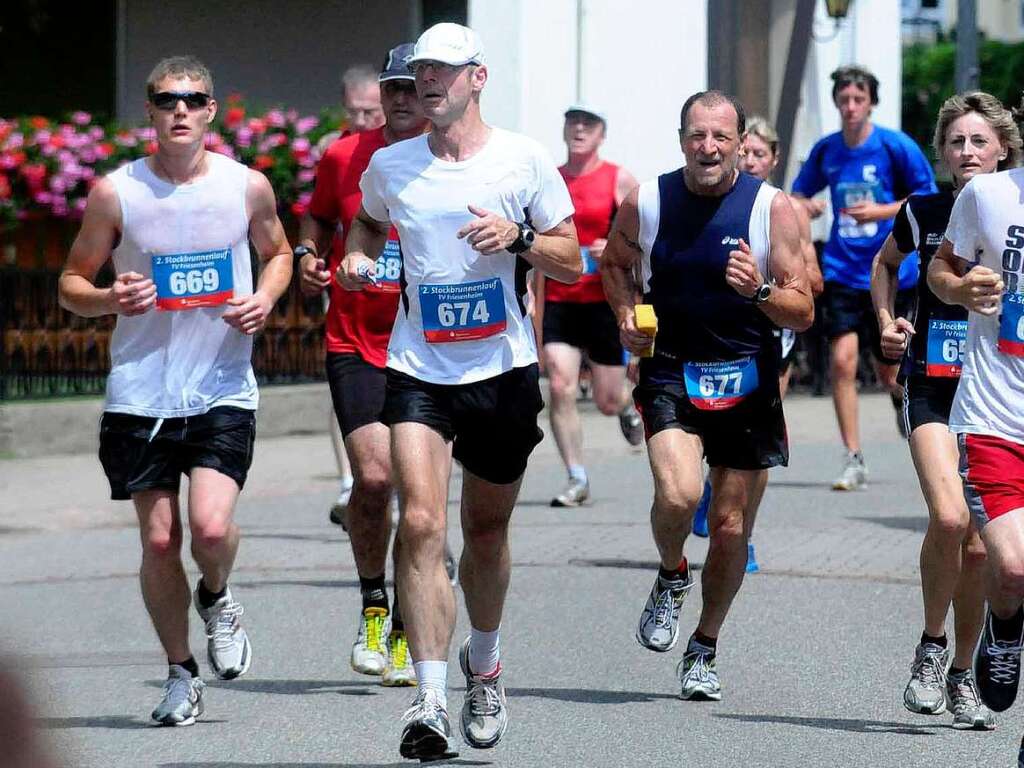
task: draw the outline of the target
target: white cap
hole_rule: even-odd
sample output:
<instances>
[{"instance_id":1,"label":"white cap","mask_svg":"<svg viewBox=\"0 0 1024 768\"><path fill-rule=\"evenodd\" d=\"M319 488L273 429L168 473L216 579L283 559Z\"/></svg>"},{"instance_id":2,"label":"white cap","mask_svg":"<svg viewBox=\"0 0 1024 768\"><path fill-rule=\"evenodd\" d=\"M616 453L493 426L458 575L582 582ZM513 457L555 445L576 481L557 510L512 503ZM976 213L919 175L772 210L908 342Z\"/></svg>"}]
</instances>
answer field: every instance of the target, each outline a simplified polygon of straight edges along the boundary
<instances>
[{"instance_id":1,"label":"white cap","mask_svg":"<svg viewBox=\"0 0 1024 768\"><path fill-rule=\"evenodd\" d=\"M591 105L583 104L574 104L568 108L564 114L566 118L572 113L579 112L591 115L597 118L607 124L607 118L605 113L601 110Z\"/></svg>"},{"instance_id":2,"label":"white cap","mask_svg":"<svg viewBox=\"0 0 1024 768\"><path fill-rule=\"evenodd\" d=\"M471 63L483 64L483 46L478 36L472 29L455 23L445 22L436 24L425 31L416 42L413 54L408 61L411 66L420 61L435 61L454 66L459 66Z\"/></svg>"}]
</instances>

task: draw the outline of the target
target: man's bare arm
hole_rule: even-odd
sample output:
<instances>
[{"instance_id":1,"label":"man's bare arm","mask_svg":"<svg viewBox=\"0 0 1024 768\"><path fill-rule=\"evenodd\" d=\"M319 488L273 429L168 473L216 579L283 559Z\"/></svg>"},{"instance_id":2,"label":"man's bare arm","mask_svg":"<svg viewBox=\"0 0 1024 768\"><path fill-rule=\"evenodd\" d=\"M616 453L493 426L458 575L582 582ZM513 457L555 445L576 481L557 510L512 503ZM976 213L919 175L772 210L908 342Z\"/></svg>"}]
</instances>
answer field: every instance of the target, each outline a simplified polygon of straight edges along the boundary
<instances>
[{"instance_id":1,"label":"man's bare arm","mask_svg":"<svg viewBox=\"0 0 1024 768\"><path fill-rule=\"evenodd\" d=\"M635 305L640 292L636 279L636 269L642 258L643 252L639 240L638 188L634 188L623 200L615 217L600 264L602 282L607 299L617 318L621 343L635 355L650 347L653 336L637 331L635 319Z\"/></svg>"},{"instance_id":2,"label":"man's bare arm","mask_svg":"<svg viewBox=\"0 0 1024 768\"><path fill-rule=\"evenodd\" d=\"M808 329L814 320L814 304L805 268L804 255L801 246L797 218L787 196L779 193L773 199L771 208L770 239L771 244L769 268L775 284L767 301L757 305L776 325L799 331Z\"/></svg>"},{"instance_id":3,"label":"man's bare arm","mask_svg":"<svg viewBox=\"0 0 1024 768\"><path fill-rule=\"evenodd\" d=\"M811 234L810 219L805 208L791 197L790 202L794 203L792 207L797 219L802 253L804 258L805 269L813 296L817 297L823 292L824 282Z\"/></svg>"},{"instance_id":4,"label":"man's bare arm","mask_svg":"<svg viewBox=\"0 0 1024 768\"><path fill-rule=\"evenodd\" d=\"M299 236L299 245L303 245L314 252L303 255L299 262L299 271L300 287L305 295L317 295L330 286L331 276L327 268L327 259L337 225L314 216L307 212L300 221Z\"/></svg>"},{"instance_id":5,"label":"man's bare arm","mask_svg":"<svg viewBox=\"0 0 1024 768\"><path fill-rule=\"evenodd\" d=\"M382 222L375 220L361 206L359 211L352 221L345 243L345 255L335 274L335 278L346 290L361 290L365 285L373 282L376 262L385 247L390 229L390 222Z\"/></svg>"}]
</instances>

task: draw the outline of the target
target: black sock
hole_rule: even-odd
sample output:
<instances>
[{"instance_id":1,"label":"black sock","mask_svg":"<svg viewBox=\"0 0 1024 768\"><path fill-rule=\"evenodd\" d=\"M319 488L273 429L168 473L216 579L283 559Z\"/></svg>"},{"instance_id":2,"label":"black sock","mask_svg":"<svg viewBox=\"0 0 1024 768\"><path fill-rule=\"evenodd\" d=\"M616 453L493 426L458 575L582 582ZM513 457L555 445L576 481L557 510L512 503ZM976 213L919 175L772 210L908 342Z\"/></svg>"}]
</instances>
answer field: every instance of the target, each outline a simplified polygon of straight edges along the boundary
<instances>
[{"instance_id":1,"label":"black sock","mask_svg":"<svg viewBox=\"0 0 1024 768\"><path fill-rule=\"evenodd\" d=\"M969 670L953 666L951 666L948 671L948 676L958 676L963 674Z\"/></svg>"},{"instance_id":2,"label":"black sock","mask_svg":"<svg viewBox=\"0 0 1024 768\"><path fill-rule=\"evenodd\" d=\"M401 614L397 586L394 591L391 612L391 632L404 631L404 622Z\"/></svg>"},{"instance_id":3,"label":"black sock","mask_svg":"<svg viewBox=\"0 0 1024 768\"><path fill-rule=\"evenodd\" d=\"M388 605L384 573L379 576L372 578L364 578L360 576L360 587L362 599L363 610L371 607L387 609Z\"/></svg>"},{"instance_id":4,"label":"black sock","mask_svg":"<svg viewBox=\"0 0 1024 768\"><path fill-rule=\"evenodd\" d=\"M190 656L186 661L180 662L174 662L168 659L168 665L176 665L180 666L186 670L194 677L199 677L199 668L193 656Z\"/></svg>"},{"instance_id":5,"label":"black sock","mask_svg":"<svg viewBox=\"0 0 1024 768\"><path fill-rule=\"evenodd\" d=\"M922 645L926 644L930 644L945 648L949 645L945 634L939 637L933 637L924 632L923 631L920 642Z\"/></svg>"},{"instance_id":6,"label":"black sock","mask_svg":"<svg viewBox=\"0 0 1024 768\"><path fill-rule=\"evenodd\" d=\"M714 654L716 650L717 642L717 638L710 638L699 632L695 631L692 637L692 641L703 646L710 648Z\"/></svg>"},{"instance_id":7,"label":"black sock","mask_svg":"<svg viewBox=\"0 0 1024 768\"><path fill-rule=\"evenodd\" d=\"M1024 606L1021 606L1010 618L1002 619L993 613L991 613L992 625L993 633L996 639L1003 641L1011 641L1016 642L1020 640L1022 631L1024 627Z\"/></svg>"},{"instance_id":8,"label":"black sock","mask_svg":"<svg viewBox=\"0 0 1024 768\"><path fill-rule=\"evenodd\" d=\"M209 608L218 600L226 595L226 584L219 592L215 593L208 590L202 577L197 585L197 594L200 605L204 608Z\"/></svg>"},{"instance_id":9,"label":"black sock","mask_svg":"<svg viewBox=\"0 0 1024 768\"><path fill-rule=\"evenodd\" d=\"M659 577L663 582L684 581L686 577L687 565L687 560L684 558L675 569L666 569L662 566L659 566Z\"/></svg>"}]
</instances>

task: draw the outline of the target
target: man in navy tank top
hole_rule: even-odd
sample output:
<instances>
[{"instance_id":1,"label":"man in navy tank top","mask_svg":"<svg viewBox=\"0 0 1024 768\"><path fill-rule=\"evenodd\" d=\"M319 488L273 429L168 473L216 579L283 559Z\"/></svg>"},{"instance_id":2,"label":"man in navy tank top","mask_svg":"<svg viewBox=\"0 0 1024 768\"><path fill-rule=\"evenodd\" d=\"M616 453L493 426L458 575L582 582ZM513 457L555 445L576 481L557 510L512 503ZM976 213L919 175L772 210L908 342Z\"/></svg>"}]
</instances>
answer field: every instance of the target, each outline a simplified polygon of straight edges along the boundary
<instances>
[{"instance_id":1,"label":"man in navy tank top","mask_svg":"<svg viewBox=\"0 0 1024 768\"><path fill-rule=\"evenodd\" d=\"M133 500L143 541L140 576L143 598L170 665L161 700L150 717L158 725L190 725L204 712L204 685L189 646L189 585L180 555L183 537L179 493L181 474L189 476L188 511L192 555L201 574L194 595L195 608L206 626L208 659L219 679L237 678L249 669L253 652L240 620L243 610L227 585L241 535L232 515L252 459L258 391L251 365L252 341L291 280L292 257L267 177L205 147L205 135L216 114L212 76L194 56L177 56L159 61L147 81L147 111L159 146L154 154L127 164L100 180L90 192L84 218L59 282L61 306L84 317L117 314L98 453L115 499ZM111 288L96 287L96 275L109 259L117 276ZM258 250L263 266L256 282L251 265L249 242Z\"/></svg>"},{"instance_id":2,"label":"man in navy tank top","mask_svg":"<svg viewBox=\"0 0 1024 768\"><path fill-rule=\"evenodd\" d=\"M654 355L642 359L634 397L643 417L655 489L651 520L661 566L641 616L636 635L639 644L658 652L670 651L678 640L680 607L693 584L683 549L703 487L702 458L711 466L713 500L709 515L710 547L703 571L701 616L677 670L683 699L720 700L721 694L715 659L718 634L744 576L756 502L767 479L767 468L788 463L788 446L778 382L778 357L772 329L780 326L804 331L813 322L813 301L801 254L797 219L787 197L777 189L737 169L746 116L737 100L715 90L692 95L681 108L679 136L686 166L645 183L626 197L616 218L601 266L605 292L618 320L623 346L639 355L655 341ZM656 338L637 329L634 302L639 292L654 307L659 327Z\"/></svg>"}]
</instances>

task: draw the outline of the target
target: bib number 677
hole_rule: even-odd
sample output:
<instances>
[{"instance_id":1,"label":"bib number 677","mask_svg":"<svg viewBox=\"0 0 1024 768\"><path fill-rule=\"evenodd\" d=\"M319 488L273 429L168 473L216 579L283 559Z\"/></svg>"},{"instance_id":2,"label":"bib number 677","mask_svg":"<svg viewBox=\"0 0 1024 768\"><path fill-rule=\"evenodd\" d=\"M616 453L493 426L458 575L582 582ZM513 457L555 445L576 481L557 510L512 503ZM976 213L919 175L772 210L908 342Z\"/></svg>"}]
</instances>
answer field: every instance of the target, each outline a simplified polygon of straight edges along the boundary
<instances>
[{"instance_id":1,"label":"bib number 677","mask_svg":"<svg viewBox=\"0 0 1024 768\"><path fill-rule=\"evenodd\" d=\"M701 395L705 397L724 396L727 392L731 394L740 394L743 372L733 372L720 374L706 374L699 377L698 384Z\"/></svg>"},{"instance_id":2,"label":"bib number 677","mask_svg":"<svg viewBox=\"0 0 1024 768\"><path fill-rule=\"evenodd\" d=\"M439 302L438 307L438 320L442 327L467 326L470 319L481 324L489 323L490 315L485 300L481 299L475 302Z\"/></svg>"}]
</instances>

